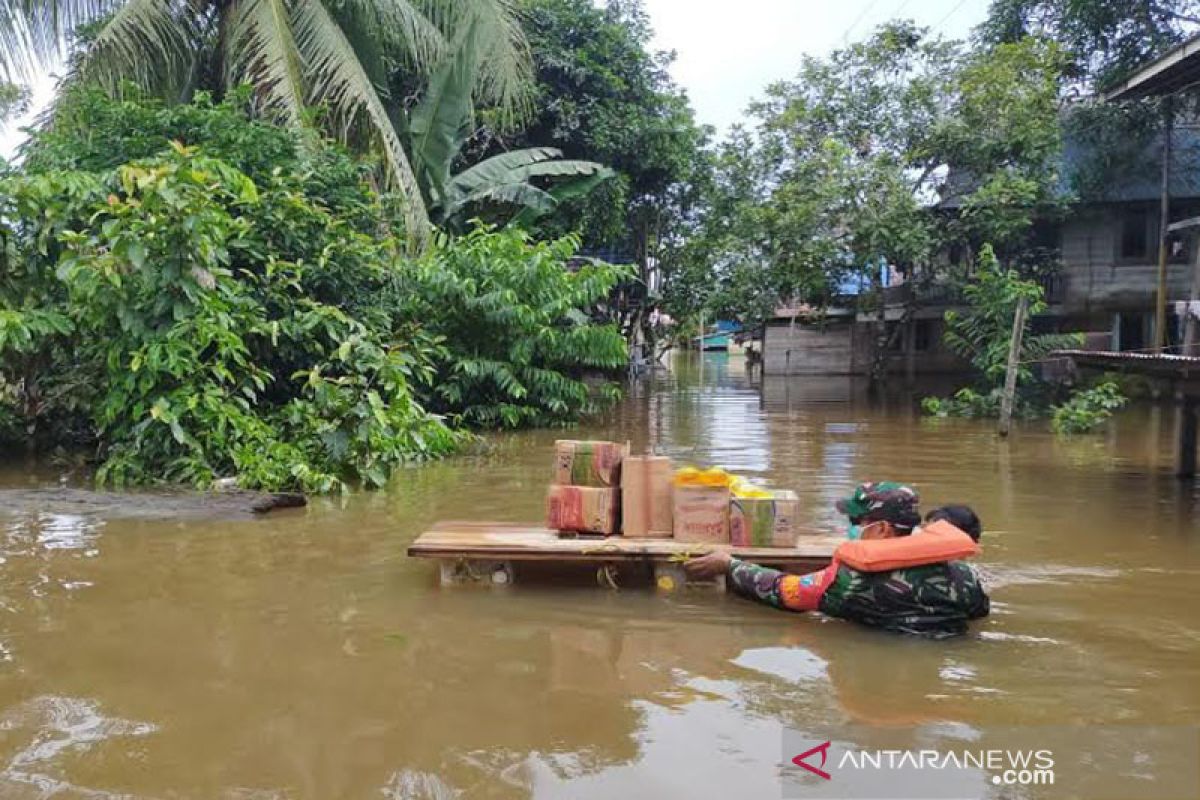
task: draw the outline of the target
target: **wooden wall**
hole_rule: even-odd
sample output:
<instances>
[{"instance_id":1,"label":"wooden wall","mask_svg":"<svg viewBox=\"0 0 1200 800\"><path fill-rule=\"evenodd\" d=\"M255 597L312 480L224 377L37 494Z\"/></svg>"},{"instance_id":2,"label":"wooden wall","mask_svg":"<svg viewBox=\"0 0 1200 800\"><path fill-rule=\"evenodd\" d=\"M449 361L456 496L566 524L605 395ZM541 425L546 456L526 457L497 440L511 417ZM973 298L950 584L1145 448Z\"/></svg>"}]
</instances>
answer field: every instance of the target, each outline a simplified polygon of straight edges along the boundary
<instances>
[{"instance_id":1,"label":"wooden wall","mask_svg":"<svg viewBox=\"0 0 1200 800\"><path fill-rule=\"evenodd\" d=\"M841 321L817 325L798 323L793 326L787 322L775 322L767 324L764 335L763 356L763 373L770 375L844 375L861 374L864 368L858 365L855 350L855 335L853 322Z\"/></svg>"},{"instance_id":2,"label":"wooden wall","mask_svg":"<svg viewBox=\"0 0 1200 800\"><path fill-rule=\"evenodd\" d=\"M871 369L873 325L841 321L817 325L776 321L766 325L763 352L763 375L867 375ZM913 370L917 374L941 374L966 372L970 366L945 347L942 341L943 323L931 320L924 323L931 325L926 337L926 348L915 353ZM888 371L894 374L906 372L907 362L904 352L897 350L888 354Z\"/></svg>"},{"instance_id":3,"label":"wooden wall","mask_svg":"<svg viewBox=\"0 0 1200 800\"><path fill-rule=\"evenodd\" d=\"M1062 224L1060 243L1063 266L1063 312L1071 316L1088 316L1101 312L1153 310L1157 291L1157 238L1153 239L1150 256L1133 262L1120 259L1118 250L1122 213L1120 206L1085 209L1077 212ZM1168 301L1187 299L1192 268L1190 263L1172 263L1168 267Z\"/></svg>"}]
</instances>

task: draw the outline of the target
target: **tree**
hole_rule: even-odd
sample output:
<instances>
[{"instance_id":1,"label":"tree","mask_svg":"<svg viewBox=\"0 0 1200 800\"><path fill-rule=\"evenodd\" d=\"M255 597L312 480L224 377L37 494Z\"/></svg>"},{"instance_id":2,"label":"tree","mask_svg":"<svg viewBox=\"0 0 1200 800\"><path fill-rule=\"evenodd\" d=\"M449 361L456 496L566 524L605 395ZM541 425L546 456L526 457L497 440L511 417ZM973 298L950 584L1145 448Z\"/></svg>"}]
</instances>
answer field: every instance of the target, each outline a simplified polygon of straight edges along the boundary
<instances>
[{"instance_id":1,"label":"tree","mask_svg":"<svg viewBox=\"0 0 1200 800\"><path fill-rule=\"evenodd\" d=\"M980 28L980 37L987 43L1013 43L1031 34L1055 40L1073 55L1074 63L1070 72L1086 88L1104 89L1120 81L1130 72L1186 38L1200 26L1200 3L1196 0L993 0L987 20Z\"/></svg>"},{"instance_id":2,"label":"tree","mask_svg":"<svg viewBox=\"0 0 1200 800\"><path fill-rule=\"evenodd\" d=\"M321 106L323 127L348 142L371 145L382 157L385 180L396 189L404 207L409 237L418 244L428 237L428 219L413 172L378 87L386 85L391 68L423 74L451 49L450 43L466 29L472 30L478 50L479 68L473 76L472 95L510 114L523 104L529 74L528 49L509 0L236 0L177 2L173 0L48 0L34 5L23 0L0 0L0 73L27 75L41 62L59 52L67 38L83 30L86 43L73 61L71 82L96 83L115 95L126 80L173 100L187 99L197 89L222 90L245 81L253 85L260 112L294 127L304 127L313 116L309 110Z\"/></svg>"},{"instance_id":3,"label":"tree","mask_svg":"<svg viewBox=\"0 0 1200 800\"><path fill-rule=\"evenodd\" d=\"M1064 50L1051 40L1031 36L1018 41L978 49L968 53L951 79L951 106L931 138L931 147L948 166L950 179L941 191L943 205L954 207L958 213L947 220L946 237L974 252L986 244L1008 265L1020 264L1027 272L1044 272L1057 264L1057 254L1038 245L1035 224L1055 219L1072 197L1062 167L1063 147L1061 89L1067 58Z\"/></svg>"},{"instance_id":4,"label":"tree","mask_svg":"<svg viewBox=\"0 0 1200 800\"><path fill-rule=\"evenodd\" d=\"M531 230L542 237L580 232L585 251L634 262L638 268L637 279L622 287L614 311L631 338L640 330L650 339L649 310L661 301L648 290L657 273L672 270L694 225L708 157L702 152L709 130L697 124L686 95L670 78L671 53L653 51L651 46L652 30L640 0L520 0L535 69L534 112L526 125L511 133L488 121L469 145L470 160L510 150L549 146L562 151L565 158L595 161L612 169L617 174L585 195L562 199L552 215L543 216Z\"/></svg>"},{"instance_id":5,"label":"tree","mask_svg":"<svg viewBox=\"0 0 1200 800\"><path fill-rule=\"evenodd\" d=\"M958 51L955 44L927 38L925 32L908 23L892 23L864 41L833 53L828 59L805 58L797 78L768 86L765 98L749 107L756 124L752 131L736 131L720 151L708 215L692 255L712 265L711 281L727 288L717 297L732 293L756 298L737 315L757 322L782 300L797 300L824 307L840 297L848 283L878 286L882 263L906 269L928 260L935 244L928 206L936 197L943 157L934 145L936 133L951 104L949 80Z\"/></svg>"},{"instance_id":6,"label":"tree","mask_svg":"<svg viewBox=\"0 0 1200 800\"><path fill-rule=\"evenodd\" d=\"M20 173L0 173L0 442L43 447L83 447L96 458L100 478L118 482L186 481L202 485L232 474L246 487L328 490L348 481L377 487L402 462L445 454L464 440L448 421L474 425L568 424L616 395L593 378L627 363L620 332L591 322L594 308L626 273L604 264L569 270L577 239L533 243L518 229L495 232L480 226L463 236L439 235L419 258L406 258L391 235L392 208L371 188L369 168L331 141L309 151L295 131L250 117L250 88L242 87L217 104L201 92L189 105L125 97L117 102L97 89L77 90L68 113L32 136Z\"/></svg>"},{"instance_id":7,"label":"tree","mask_svg":"<svg viewBox=\"0 0 1200 800\"><path fill-rule=\"evenodd\" d=\"M707 309L757 323L782 300L801 301L817 307L853 302L861 312L878 309L883 265L905 272L911 282L941 280L966 270L948 270L945 256L953 248L969 253L990 242L1009 264L1041 264L1050 254L1031 257L1038 250L1033 221L1060 207L1064 199L1058 166L1061 152L1059 111L1062 53L1052 42L1035 39L965 51L959 44L934 38L910 23L895 22L824 59L806 58L796 79L776 83L749 109L757 124L752 130L736 130L718 152L716 177L710 184L705 221L689 254L692 264L671 283L676 313L692 310L701 294L687 285L702 282L717 289L708 293Z\"/></svg>"}]
</instances>

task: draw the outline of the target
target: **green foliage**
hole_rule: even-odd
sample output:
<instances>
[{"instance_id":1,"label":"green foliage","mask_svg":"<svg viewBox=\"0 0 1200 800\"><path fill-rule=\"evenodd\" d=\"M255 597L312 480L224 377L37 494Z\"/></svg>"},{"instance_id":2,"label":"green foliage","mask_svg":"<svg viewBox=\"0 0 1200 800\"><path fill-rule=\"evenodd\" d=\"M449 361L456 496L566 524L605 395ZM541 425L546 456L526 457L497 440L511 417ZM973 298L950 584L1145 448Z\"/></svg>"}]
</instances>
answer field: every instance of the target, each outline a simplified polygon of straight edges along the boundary
<instances>
[{"instance_id":1,"label":"green foliage","mask_svg":"<svg viewBox=\"0 0 1200 800\"><path fill-rule=\"evenodd\" d=\"M938 127L933 143L953 172L945 197L960 202L960 214L947 222L948 233L976 248L985 241L1010 259L1030 263L1034 221L1052 219L1068 202L1060 177L1063 146L1060 119L1060 89L1067 56L1054 41L1031 37L969 53L951 81L954 105Z\"/></svg>"},{"instance_id":2,"label":"green foliage","mask_svg":"<svg viewBox=\"0 0 1200 800\"><path fill-rule=\"evenodd\" d=\"M926 415L938 417L959 417L970 418L998 416L1001 402L1001 393L997 388L982 394L968 386L956 392L951 398L927 397L923 398L921 404L922 410Z\"/></svg>"},{"instance_id":3,"label":"green foliage","mask_svg":"<svg viewBox=\"0 0 1200 800\"><path fill-rule=\"evenodd\" d=\"M1019 416L1036 416L1045 412L1045 396L1049 390L1039 379L1032 366L1054 350L1080 346L1082 338L1079 334L1032 334L1033 317L1046 308L1041 285L1023 278L1018 271L1001 265L990 245L985 245L979 253L971 280L964 288L964 295L969 307L965 312L949 311L945 314L946 326L944 340L951 349L970 361L978 374L980 389L963 388L952 399L926 398L921 402L925 413L937 416L998 416L1000 404L1000 388L1005 378L1017 307L1022 299L1026 302L1027 312L1018 363L1015 413Z\"/></svg>"},{"instance_id":4,"label":"green foliage","mask_svg":"<svg viewBox=\"0 0 1200 800\"><path fill-rule=\"evenodd\" d=\"M945 315L946 326L945 341L950 348L970 361L987 385L996 386L1003 382L1013 333L1013 325L1017 307L1022 298L1026 301L1028 313L1023 333L1021 361L1018 384L1031 378L1029 357L1044 350L1037 337L1028 335L1033 316L1045 310L1042 288L1037 283L1023 279L1016 270L1002 267L989 244L981 250L971 282L963 290L969 308L966 312L947 311Z\"/></svg>"},{"instance_id":5,"label":"green foliage","mask_svg":"<svg viewBox=\"0 0 1200 800\"><path fill-rule=\"evenodd\" d=\"M22 114L27 109L30 96L28 88L10 83L0 79L0 129L1 131L9 120Z\"/></svg>"},{"instance_id":6,"label":"green foliage","mask_svg":"<svg viewBox=\"0 0 1200 800\"><path fill-rule=\"evenodd\" d=\"M1034 264L1033 220L1058 210L1063 201L1057 169L1060 147L1058 95L1064 58L1054 43L1035 39L968 51L907 22L894 22L823 59L806 58L796 79L773 84L750 110L756 124L752 131L736 130L716 154L715 175L705 194L709 212L686 251L686 265L669 276L668 299L674 315L693 316L701 309L757 323L782 301L801 301L817 307L855 302L842 294L847 286L858 287L860 311L878 308L881 266L888 265L906 274L912 284L944 281L946 251L956 243L971 251L990 241L1007 257ZM935 213L937 202L945 203L947 213Z\"/></svg>"},{"instance_id":7,"label":"green foliage","mask_svg":"<svg viewBox=\"0 0 1200 800\"><path fill-rule=\"evenodd\" d=\"M198 89L221 92L246 82L254 86L255 110L294 129L306 130L315 122L347 144L370 149L381 158L381 179L395 191L411 244L423 245L428 236L428 217L409 161L377 86L386 84L391 70L426 76L466 31L472 31L479 56L468 90L479 102L495 104L501 116L516 116L524 105L530 77L527 44L510 3L490 0L457 0L332 2L328 0L265 0L170 2L131 0L104 3L48 0L37 3L6 3L0 7L0 74L30 77L60 56L62 42L73 41L79 45L70 65L69 83L100 87L115 98L128 83L162 98L188 98Z\"/></svg>"},{"instance_id":8,"label":"green foliage","mask_svg":"<svg viewBox=\"0 0 1200 800\"><path fill-rule=\"evenodd\" d=\"M473 26L465 31L459 46L434 69L422 92L421 100L411 110L401 113L407 146L425 202L439 226L463 230L471 210L496 217L500 211L518 210L523 225L557 208L560 197L582 196L613 175L612 171L592 161L561 160L562 152L554 148L534 147L496 154L452 175L453 168L475 125L472 89L480 65L480 45Z\"/></svg>"},{"instance_id":9,"label":"green foliage","mask_svg":"<svg viewBox=\"0 0 1200 800\"><path fill-rule=\"evenodd\" d=\"M598 3L588 0L521 0L523 24L530 42L535 70L533 113L526 126L510 134L487 124L467 147L472 159L523 148L552 146L570 160L589 160L609 166L616 174L587 193L559 197L554 213L540 217L528 228L544 239L579 232L585 247L627 253L642 269L641 280L646 280L651 258L664 267L676 262L681 245L693 226L698 183L703 180L707 160L700 151L707 132L697 124L685 93L670 77L671 53L654 51L648 16L640 0Z\"/></svg>"},{"instance_id":10,"label":"green foliage","mask_svg":"<svg viewBox=\"0 0 1200 800\"><path fill-rule=\"evenodd\" d=\"M399 464L449 453L465 439L428 406L465 424L487 426L571 422L612 396L611 386L591 391L583 376L625 365L624 340L611 328L588 324L587 314L625 273L603 264L568 270L577 240L532 245L521 233L478 229L462 239L443 238L417 261L397 251L389 203L369 189L369 171L336 147L303 148L291 132L249 119L239 97L166 108L149 101L113 101L86 91L77 105L97 112L88 118L68 116L28 147L27 172L0 181L0 428L38 445L88 443L100 456L99 478L114 483L183 482L204 486L223 475L236 475L243 486L328 491L352 483L378 487Z\"/></svg>"},{"instance_id":11,"label":"green foliage","mask_svg":"<svg viewBox=\"0 0 1200 800\"><path fill-rule=\"evenodd\" d=\"M573 267L569 262L579 244L576 237L533 243L518 229L495 230L479 224L462 238L439 237L436 248L405 272L399 291L405 317L441 342L442 352L429 393L429 406L473 426L504 427L566 424L595 411L618 395L614 383L591 388L585 378L625 367L627 360L625 341L616 327L593 323L584 312L605 300L615 285L629 275L625 269L595 262Z\"/></svg>"},{"instance_id":12,"label":"green foliage","mask_svg":"<svg viewBox=\"0 0 1200 800\"><path fill-rule=\"evenodd\" d=\"M1091 388L1077 391L1066 403L1052 407L1051 429L1060 434L1080 434L1092 431L1112 416L1113 412L1120 409L1127 403L1127 399L1116 382L1106 381Z\"/></svg>"},{"instance_id":13,"label":"green foliage","mask_svg":"<svg viewBox=\"0 0 1200 800\"><path fill-rule=\"evenodd\" d=\"M983 39L993 43L1017 41L1031 34L1054 38L1073 56L1070 73L1084 85L1094 85L1103 90L1122 80L1131 71L1164 52L1191 34L1200 20L1200 3L1195 0L1154 0L1150 2L1131 2L1127 0L992 0L988 18L979 31Z\"/></svg>"},{"instance_id":14,"label":"green foliage","mask_svg":"<svg viewBox=\"0 0 1200 800\"><path fill-rule=\"evenodd\" d=\"M339 286L380 287L390 278L388 243L357 230L322 207L301 174L277 169L261 188L234 167L176 142L165 155L97 173L51 171L10 179L4 189L10 201L2 217L14 220L14 269L6 272L1 317L8 321L0 355L6 381L20 387L20 408L28 426L73 419L68 431L88 427L103 453L98 478L115 483L167 481L207 485L221 475L234 474L244 486L328 491L348 480L379 486L399 463L452 451L459 438L413 399L409 379L424 356L395 339L368 314L355 315L353 292L339 304ZM44 435L61 441L68 430L49 428Z\"/></svg>"}]
</instances>

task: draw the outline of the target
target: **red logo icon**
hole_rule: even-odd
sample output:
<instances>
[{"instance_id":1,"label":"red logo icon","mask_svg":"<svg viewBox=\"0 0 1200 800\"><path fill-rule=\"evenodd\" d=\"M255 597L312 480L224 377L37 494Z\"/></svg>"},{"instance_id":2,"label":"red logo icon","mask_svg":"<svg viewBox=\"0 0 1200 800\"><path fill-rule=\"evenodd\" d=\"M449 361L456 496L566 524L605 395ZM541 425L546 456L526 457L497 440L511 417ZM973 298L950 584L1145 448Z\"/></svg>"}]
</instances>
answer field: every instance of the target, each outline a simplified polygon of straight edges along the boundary
<instances>
[{"instance_id":1,"label":"red logo icon","mask_svg":"<svg viewBox=\"0 0 1200 800\"><path fill-rule=\"evenodd\" d=\"M831 745L831 741L827 741L798 755L791 760L794 764L826 780L831 780L831 775L822 769L825 765L827 760L828 750ZM820 767L814 766L804 760L814 755L819 752L820 754Z\"/></svg>"}]
</instances>

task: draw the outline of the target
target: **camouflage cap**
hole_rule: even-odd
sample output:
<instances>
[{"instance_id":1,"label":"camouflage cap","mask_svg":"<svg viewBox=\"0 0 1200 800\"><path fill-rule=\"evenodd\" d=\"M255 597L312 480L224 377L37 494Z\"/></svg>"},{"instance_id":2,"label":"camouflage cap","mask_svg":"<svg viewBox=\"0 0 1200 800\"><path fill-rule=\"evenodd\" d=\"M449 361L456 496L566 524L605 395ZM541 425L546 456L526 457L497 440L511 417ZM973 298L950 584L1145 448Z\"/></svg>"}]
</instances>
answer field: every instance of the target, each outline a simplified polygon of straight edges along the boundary
<instances>
[{"instance_id":1,"label":"camouflage cap","mask_svg":"<svg viewBox=\"0 0 1200 800\"><path fill-rule=\"evenodd\" d=\"M887 481L861 483L849 497L838 500L836 504L837 509L851 518L866 522L882 520L891 521L916 513L919 500L919 495L915 489L905 484Z\"/></svg>"}]
</instances>

